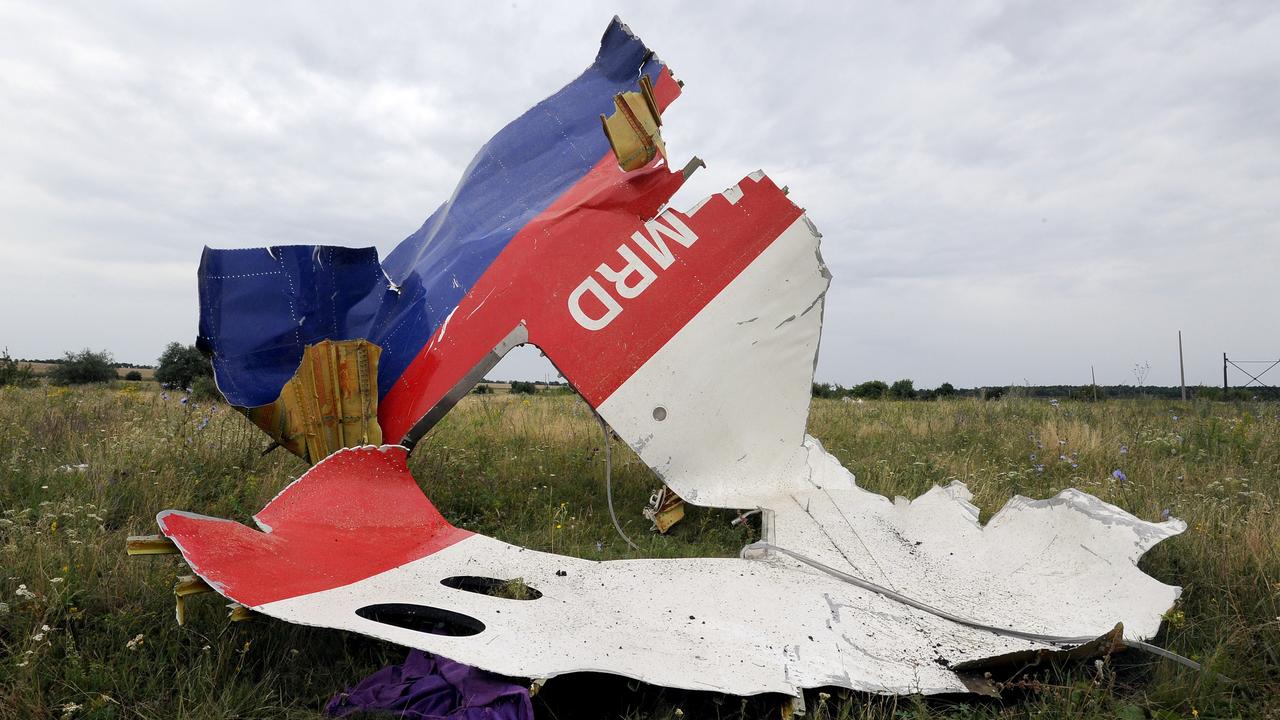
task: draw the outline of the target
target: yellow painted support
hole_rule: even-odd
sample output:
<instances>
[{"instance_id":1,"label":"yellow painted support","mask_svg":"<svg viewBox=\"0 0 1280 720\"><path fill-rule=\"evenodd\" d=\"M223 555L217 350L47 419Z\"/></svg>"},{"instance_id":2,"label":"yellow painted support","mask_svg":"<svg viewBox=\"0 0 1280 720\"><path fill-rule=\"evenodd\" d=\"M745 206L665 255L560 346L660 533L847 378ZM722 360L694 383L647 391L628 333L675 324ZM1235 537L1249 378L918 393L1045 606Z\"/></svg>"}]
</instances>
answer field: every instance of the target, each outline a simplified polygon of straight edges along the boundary
<instances>
[{"instance_id":1,"label":"yellow painted support","mask_svg":"<svg viewBox=\"0 0 1280 720\"><path fill-rule=\"evenodd\" d=\"M185 625L185 601L188 596L209 592L213 589L202 579L193 575L178 576L174 587L175 603L175 618L179 626Z\"/></svg>"},{"instance_id":2,"label":"yellow painted support","mask_svg":"<svg viewBox=\"0 0 1280 720\"><path fill-rule=\"evenodd\" d=\"M245 606L238 603L233 602L226 605L230 614L228 616L230 622L241 622L249 620L253 618L255 613Z\"/></svg>"},{"instance_id":3,"label":"yellow painted support","mask_svg":"<svg viewBox=\"0 0 1280 720\"><path fill-rule=\"evenodd\" d=\"M382 443L382 434L377 421L377 366L381 351L378 346L365 340L332 341L326 340L306 348L298 371L282 390L278 399L272 404L244 410L249 418L282 446L312 465L340 448Z\"/></svg>"},{"instance_id":4,"label":"yellow painted support","mask_svg":"<svg viewBox=\"0 0 1280 720\"><path fill-rule=\"evenodd\" d=\"M666 160L667 156L665 145L660 135L661 117L649 78L643 75L640 79L640 92L631 91L614 95L616 110L611 116L600 115L604 130L621 168L628 172L645 167L659 154Z\"/></svg>"},{"instance_id":5,"label":"yellow painted support","mask_svg":"<svg viewBox=\"0 0 1280 720\"><path fill-rule=\"evenodd\" d=\"M148 555L177 554L179 550L172 540L162 535L147 535L143 536L129 536L126 541L126 551L128 556Z\"/></svg>"}]
</instances>

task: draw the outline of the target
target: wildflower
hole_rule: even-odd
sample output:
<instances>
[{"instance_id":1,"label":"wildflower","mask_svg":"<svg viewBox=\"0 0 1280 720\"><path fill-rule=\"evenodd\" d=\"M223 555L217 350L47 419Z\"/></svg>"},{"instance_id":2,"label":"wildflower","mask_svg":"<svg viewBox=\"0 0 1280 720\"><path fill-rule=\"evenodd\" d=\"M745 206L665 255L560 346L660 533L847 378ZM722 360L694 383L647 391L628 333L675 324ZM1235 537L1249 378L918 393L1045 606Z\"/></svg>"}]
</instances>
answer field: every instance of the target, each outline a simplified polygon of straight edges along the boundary
<instances>
[{"instance_id":1,"label":"wildflower","mask_svg":"<svg viewBox=\"0 0 1280 720\"><path fill-rule=\"evenodd\" d=\"M1056 399L1050 399L1049 404L1053 407L1058 407L1060 402Z\"/></svg>"},{"instance_id":2,"label":"wildflower","mask_svg":"<svg viewBox=\"0 0 1280 720\"><path fill-rule=\"evenodd\" d=\"M16 596L26 599L35 599L36 595L28 589L25 584L20 584L15 592Z\"/></svg>"},{"instance_id":3,"label":"wildflower","mask_svg":"<svg viewBox=\"0 0 1280 720\"><path fill-rule=\"evenodd\" d=\"M50 583L52 584L56 584L61 583L64 581L64 577L55 577L50 579Z\"/></svg>"},{"instance_id":4,"label":"wildflower","mask_svg":"<svg viewBox=\"0 0 1280 720\"><path fill-rule=\"evenodd\" d=\"M210 420L208 416L202 418L201 422L197 425L196 430L199 431L203 430L209 424Z\"/></svg>"},{"instance_id":5,"label":"wildflower","mask_svg":"<svg viewBox=\"0 0 1280 720\"><path fill-rule=\"evenodd\" d=\"M1042 464L1038 464L1035 466L1035 470L1039 473L1043 473L1044 471L1045 466Z\"/></svg>"},{"instance_id":6,"label":"wildflower","mask_svg":"<svg viewBox=\"0 0 1280 720\"><path fill-rule=\"evenodd\" d=\"M1173 415L1172 418L1174 421L1178 421L1179 420L1179 416L1177 415Z\"/></svg>"},{"instance_id":7,"label":"wildflower","mask_svg":"<svg viewBox=\"0 0 1280 720\"><path fill-rule=\"evenodd\" d=\"M188 404L189 399L187 396L183 396L180 400L180 404L184 405Z\"/></svg>"},{"instance_id":8,"label":"wildflower","mask_svg":"<svg viewBox=\"0 0 1280 720\"><path fill-rule=\"evenodd\" d=\"M1127 455L1129 451L1127 445L1121 445L1120 450L1120 454L1123 455Z\"/></svg>"},{"instance_id":9,"label":"wildflower","mask_svg":"<svg viewBox=\"0 0 1280 720\"><path fill-rule=\"evenodd\" d=\"M131 640L126 643L127 650L136 650L144 644L145 640L145 636L140 633Z\"/></svg>"},{"instance_id":10,"label":"wildflower","mask_svg":"<svg viewBox=\"0 0 1280 720\"><path fill-rule=\"evenodd\" d=\"M1161 517L1162 520L1166 520L1170 519L1171 515L1171 511L1168 507L1162 510Z\"/></svg>"},{"instance_id":11,"label":"wildflower","mask_svg":"<svg viewBox=\"0 0 1280 720\"><path fill-rule=\"evenodd\" d=\"M1029 458L1032 461L1036 461L1037 457L1036 453L1030 453Z\"/></svg>"},{"instance_id":12,"label":"wildflower","mask_svg":"<svg viewBox=\"0 0 1280 720\"><path fill-rule=\"evenodd\" d=\"M1112 475L1113 478L1120 481L1127 481L1127 477L1122 469L1116 468L1118 469L1113 470Z\"/></svg>"}]
</instances>

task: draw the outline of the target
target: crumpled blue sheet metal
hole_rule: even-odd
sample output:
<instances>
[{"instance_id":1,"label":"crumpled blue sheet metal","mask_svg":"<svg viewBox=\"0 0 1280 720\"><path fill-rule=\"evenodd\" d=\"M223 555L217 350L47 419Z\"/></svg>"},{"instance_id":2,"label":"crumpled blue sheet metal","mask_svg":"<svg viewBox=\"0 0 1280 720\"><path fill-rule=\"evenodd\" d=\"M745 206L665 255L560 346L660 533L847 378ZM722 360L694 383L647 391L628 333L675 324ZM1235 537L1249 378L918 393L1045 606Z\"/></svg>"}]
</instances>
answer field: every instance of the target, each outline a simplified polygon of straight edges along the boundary
<instances>
[{"instance_id":1,"label":"crumpled blue sheet metal","mask_svg":"<svg viewBox=\"0 0 1280 720\"><path fill-rule=\"evenodd\" d=\"M379 393L383 397L515 235L612 153L600 122L600 114L614 111L614 94L636 90L641 73L656 81L665 66L615 17L603 36L598 56L583 74L503 128L475 156L452 195L417 230L402 241L380 265L377 250L318 246L282 246L244 250L205 249L199 272L200 321L198 344L212 356L218 387L232 405L255 408L273 402L299 365L305 346L324 340L366 339L380 346Z\"/></svg>"},{"instance_id":2,"label":"crumpled blue sheet metal","mask_svg":"<svg viewBox=\"0 0 1280 720\"><path fill-rule=\"evenodd\" d=\"M358 713L387 712L406 720L534 720L530 692L527 688L497 675L417 650L411 650L403 664L386 667L332 698L325 709L326 714L335 717L345 717Z\"/></svg>"}]
</instances>

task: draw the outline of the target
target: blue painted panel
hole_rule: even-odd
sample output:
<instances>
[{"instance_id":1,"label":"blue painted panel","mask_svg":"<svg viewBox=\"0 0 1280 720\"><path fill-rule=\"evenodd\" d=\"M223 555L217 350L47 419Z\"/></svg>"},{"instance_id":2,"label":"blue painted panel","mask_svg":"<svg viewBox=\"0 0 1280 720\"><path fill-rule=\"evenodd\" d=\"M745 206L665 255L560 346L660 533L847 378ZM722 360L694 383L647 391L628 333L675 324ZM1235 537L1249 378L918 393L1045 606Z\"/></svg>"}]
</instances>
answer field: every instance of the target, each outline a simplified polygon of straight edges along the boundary
<instances>
[{"instance_id":1,"label":"blue painted panel","mask_svg":"<svg viewBox=\"0 0 1280 720\"><path fill-rule=\"evenodd\" d=\"M383 396L511 239L610 152L598 115L612 112L614 94L636 89L640 71L655 81L663 66L616 17L605 33L595 62L577 79L506 126L480 150L464 174L451 199L434 212L418 230L403 240L380 266L375 249L351 249L321 246L293 246L248 250L205 250L200 269L200 344L212 353L219 390L235 405L250 407L271 403L299 365L304 347L325 339L368 339L383 348L379 368L379 393Z\"/></svg>"}]
</instances>

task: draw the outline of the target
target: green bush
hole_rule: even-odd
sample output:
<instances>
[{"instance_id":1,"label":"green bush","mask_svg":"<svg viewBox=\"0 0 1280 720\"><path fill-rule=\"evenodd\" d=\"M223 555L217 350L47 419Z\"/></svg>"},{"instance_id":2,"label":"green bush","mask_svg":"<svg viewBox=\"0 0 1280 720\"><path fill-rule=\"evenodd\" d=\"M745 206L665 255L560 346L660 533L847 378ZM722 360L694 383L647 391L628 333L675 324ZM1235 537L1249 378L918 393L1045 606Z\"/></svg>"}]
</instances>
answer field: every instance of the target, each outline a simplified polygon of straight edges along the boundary
<instances>
[{"instance_id":1,"label":"green bush","mask_svg":"<svg viewBox=\"0 0 1280 720\"><path fill-rule=\"evenodd\" d=\"M492 394L492 389L489 385L481 383L481 384L476 385L472 392L475 394Z\"/></svg>"},{"instance_id":2,"label":"green bush","mask_svg":"<svg viewBox=\"0 0 1280 720\"><path fill-rule=\"evenodd\" d=\"M190 387L190 394L192 398L203 400L221 400L222 396L213 378L210 376L198 375L192 381Z\"/></svg>"},{"instance_id":3,"label":"green bush","mask_svg":"<svg viewBox=\"0 0 1280 720\"><path fill-rule=\"evenodd\" d=\"M162 385L167 387L188 388L194 389L194 381L199 377L213 378L213 371L209 359L193 345L184 345L172 341L166 347L159 359L154 378Z\"/></svg>"},{"instance_id":4,"label":"green bush","mask_svg":"<svg viewBox=\"0 0 1280 720\"><path fill-rule=\"evenodd\" d=\"M137 370L130 370L125 374L124 379L127 381L137 382L142 380L142 374Z\"/></svg>"},{"instance_id":5,"label":"green bush","mask_svg":"<svg viewBox=\"0 0 1280 720\"><path fill-rule=\"evenodd\" d=\"M889 391L889 386L885 382L878 380L872 380L860 384L851 388L850 395L860 398L871 399L878 399L883 397Z\"/></svg>"},{"instance_id":6,"label":"green bush","mask_svg":"<svg viewBox=\"0 0 1280 720\"><path fill-rule=\"evenodd\" d=\"M846 394L846 390L838 384L822 383L812 383L812 388L811 393L812 397L827 399L838 398Z\"/></svg>"},{"instance_id":7,"label":"green bush","mask_svg":"<svg viewBox=\"0 0 1280 720\"><path fill-rule=\"evenodd\" d=\"M0 386L10 385L22 387L34 384L35 380L30 364L21 364L10 356L7 347L0 355Z\"/></svg>"},{"instance_id":8,"label":"green bush","mask_svg":"<svg viewBox=\"0 0 1280 720\"><path fill-rule=\"evenodd\" d=\"M899 399L914 399L916 395L913 380L909 379L900 379L892 384L889 389L889 395L894 398Z\"/></svg>"},{"instance_id":9,"label":"green bush","mask_svg":"<svg viewBox=\"0 0 1280 720\"><path fill-rule=\"evenodd\" d=\"M51 381L55 384L62 385L102 383L117 379L117 372L113 365L112 355L107 351L95 352L86 348L79 352L67 352L63 360L54 367L50 374Z\"/></svg>"},{"instance_id":10,"label":"green bush","mask_svg":"<svg viewBox=\"0 0 1280 720\"><path fill-rule=\"evenodd\" d=\"M537 387L533 382L521 381L512 381L510 387L510 392L513 394L525 394L532 395L537 394Z\"/></svg>"}]
</instances>

